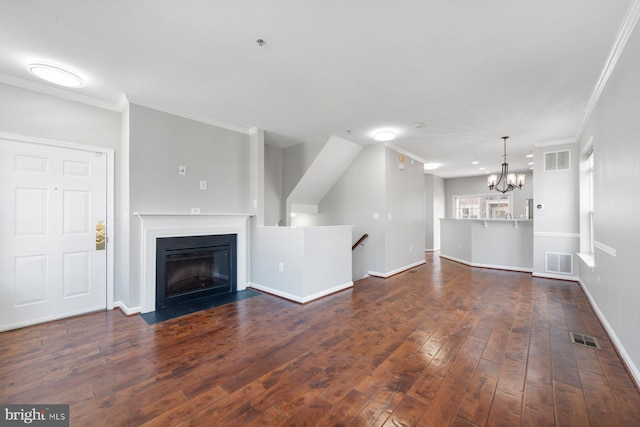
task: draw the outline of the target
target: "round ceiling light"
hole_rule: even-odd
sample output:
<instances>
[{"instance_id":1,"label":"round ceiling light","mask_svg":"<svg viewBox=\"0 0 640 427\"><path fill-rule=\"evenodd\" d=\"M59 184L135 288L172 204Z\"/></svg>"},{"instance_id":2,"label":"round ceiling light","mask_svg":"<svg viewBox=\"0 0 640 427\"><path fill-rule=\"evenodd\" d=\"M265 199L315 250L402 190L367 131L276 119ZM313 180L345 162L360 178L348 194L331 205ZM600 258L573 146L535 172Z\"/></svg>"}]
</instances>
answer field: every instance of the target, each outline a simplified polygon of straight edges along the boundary
<instances>
[{"instance_id":1,"label":"round ceiling light","mask_svg":"<svg viewBox=\"0 0 640 427\"><path fill-rule=\"evenodd\" d=\"M424 170L433 170L437 169L442 165L435 163L425 163L424 166Z\"/></svg>"},{"instance_id":2,"label":"round ceiling light","mask_svg":"<svg viewBox=\"0 0 640 427\"><path fill-rule=\"evenodd\" d=\"M378 141L388 141L392 140L396 138L396 136L395 132L388 130L382 130L384 131L379 131L374 134L374 139Z\"/></svg>"},{"instance_id":3,"label":"round ceiling light","mask_svg":"<svg viewBox=\"0 0 640 427\"><path fill-rule=\"evenodd\" d=\"M39 63L29 64L28 68L29 72L42 79L51 83L67 87L78 88L84 86L84 81L80 77L73 73L58 66Z\"/></svg>"}]
</instances>

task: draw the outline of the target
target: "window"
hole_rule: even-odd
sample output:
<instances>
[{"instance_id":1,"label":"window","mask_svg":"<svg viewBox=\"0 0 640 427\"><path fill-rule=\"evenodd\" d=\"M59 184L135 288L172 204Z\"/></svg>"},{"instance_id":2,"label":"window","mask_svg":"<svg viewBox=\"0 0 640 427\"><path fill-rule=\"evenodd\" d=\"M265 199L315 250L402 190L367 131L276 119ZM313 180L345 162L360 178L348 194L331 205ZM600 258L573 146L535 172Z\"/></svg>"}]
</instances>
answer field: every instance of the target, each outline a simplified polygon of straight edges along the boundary
<instances>
[{"instance_id":1,"label":"window","mask_svg":"<svg viewBox=\"0 0 640 427\"><path fill-rule=\"evenodd\" d=\"M588 210L589 218L588 225L589 223L588 232L589 252L592 256L594 253L594 159L593 150L591 150L588 155L587 159L588 177Z\"/></svg>"},{"instance_id":2,"label":"window","mask_svg":"<svg viewBox=\"0 0 640 427\"><path fill-rule=\"evenodd\" d=\"M506 195L480 195L454 196L454 218L459 219L506 219L512 217L512 194Z\"/></svg>"},{"instance_id":3,"label":"window","mask_svg":"<svg viewBox=\"0 0 640 427\"><path fill-rule=\"evenodd\" d=\"M580 164L580 251L579 256L589 267L593 268L595 264L594 255L594 188L595 184L594 153L593 148L590 148L582 158Z\"/></svg>"}]
</instances>

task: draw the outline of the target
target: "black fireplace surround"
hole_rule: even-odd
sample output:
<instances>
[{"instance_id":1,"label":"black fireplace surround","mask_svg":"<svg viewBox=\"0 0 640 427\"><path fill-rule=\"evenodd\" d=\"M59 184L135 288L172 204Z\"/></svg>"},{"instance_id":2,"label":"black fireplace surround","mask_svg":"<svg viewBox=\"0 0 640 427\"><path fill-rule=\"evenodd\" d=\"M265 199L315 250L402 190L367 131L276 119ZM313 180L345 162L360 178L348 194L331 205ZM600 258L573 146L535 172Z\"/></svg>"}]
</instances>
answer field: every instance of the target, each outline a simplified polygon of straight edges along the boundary
<instances>
[{"instance_id":1,"label":"black fireplace surround","mask_svg":"<svg viewBox=\"0 0 640 427\"><path fill-rule=\"evenodd\" d=\"M157 238L156 243L156 310L167 307L187 304L191 301L210 296L235 292L237 288L237 273L236 234L226 234L224 235L213 235Z\"/></svg>"}]
</instances>

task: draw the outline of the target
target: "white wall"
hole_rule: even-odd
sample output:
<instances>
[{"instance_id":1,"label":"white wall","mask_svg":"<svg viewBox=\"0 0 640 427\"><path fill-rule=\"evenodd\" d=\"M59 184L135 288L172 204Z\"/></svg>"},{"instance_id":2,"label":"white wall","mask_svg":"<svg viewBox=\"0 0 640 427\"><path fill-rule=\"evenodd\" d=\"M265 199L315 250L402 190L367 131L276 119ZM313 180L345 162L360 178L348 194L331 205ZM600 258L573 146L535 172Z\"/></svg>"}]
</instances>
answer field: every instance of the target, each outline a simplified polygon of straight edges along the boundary
<instances>
[{"instance_id":1,"label":"white wall","mask_svg":"<svg viewBox=\"0 0 640 427\"><path fill-rule=\"evenodd\" d=\"M266 227L253 228L252 253L251 259L252 269L252 287L295 301L304 303L343 289L353 286L350 257L351 253L351 231L349 226L327 227Z\"/></svg>"},{"instance_id":2,"label":"white wall","mask_svg":"<svg viewBox=\"0 0 640 427\"><path fill-rule=\"evenodd\" d=\"M593 138L595 169L595 223L594 236L600 247L595 250L595 266L593 271L582 263L580 270L581 279L599 312L603 315L613 337L622 347L621 351L637 380L640 381L640 343L638 339L640 288L638 282L640 275L640 263L637 258L640 253L640 200L638 196L638 184L640 180L640 91L640 31L636 26L596 106L589 125L580 140L581 152L589 140Z\"/></svg>"}]
</instances>

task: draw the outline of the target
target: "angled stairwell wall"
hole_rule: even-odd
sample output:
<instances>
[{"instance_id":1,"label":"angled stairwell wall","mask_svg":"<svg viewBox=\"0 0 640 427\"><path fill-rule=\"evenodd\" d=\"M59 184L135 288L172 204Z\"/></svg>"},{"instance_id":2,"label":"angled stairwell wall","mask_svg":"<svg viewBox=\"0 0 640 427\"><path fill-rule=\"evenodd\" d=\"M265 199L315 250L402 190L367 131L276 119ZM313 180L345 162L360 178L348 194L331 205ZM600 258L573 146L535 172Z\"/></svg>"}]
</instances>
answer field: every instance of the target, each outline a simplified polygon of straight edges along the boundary
<instances>
[{"instance_id":1,"label":"angled stairwell wall","mask_svg":"<svg viewBox=\"0 0 640 427\"><path fill-rule=\"evenodd\" d=\"M291 225L291 212L306 213L317 213L317 207L320 202L343 174L362 150L363 147L339 137L332 135L305 172L286 200L286 224Z\"/></svg>"}]
</instances>

